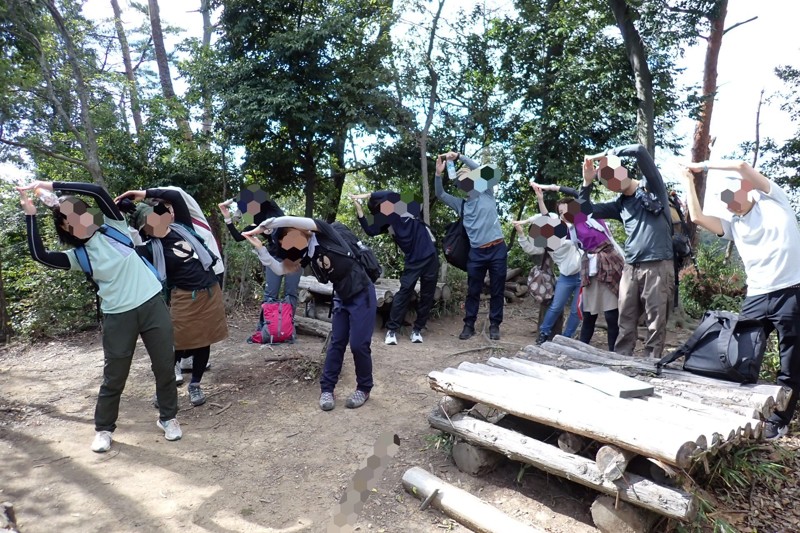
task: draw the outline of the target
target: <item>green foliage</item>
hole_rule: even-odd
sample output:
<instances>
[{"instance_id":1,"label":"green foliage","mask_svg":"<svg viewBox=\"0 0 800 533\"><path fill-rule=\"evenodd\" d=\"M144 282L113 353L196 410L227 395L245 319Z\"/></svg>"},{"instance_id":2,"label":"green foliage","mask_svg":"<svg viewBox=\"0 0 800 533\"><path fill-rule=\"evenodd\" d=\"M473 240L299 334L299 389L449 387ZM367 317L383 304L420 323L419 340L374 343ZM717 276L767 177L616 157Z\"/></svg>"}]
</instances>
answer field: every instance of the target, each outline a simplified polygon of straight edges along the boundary
<instances>
[{"instance_id":1,"label":"green foliage","mask_svg":"<svg viewBox=\"0 0 800 533\"><path fill-rule=\"evenodd\" d=\"M776 382L777 377L780 370L780 353L777 338L777 333L773 332L767 339L767 346L759 375L759 379L772 383Z\"/></svg>"},{"instance_id":2,"label":"green foliage","mask_svg":"<svg viewBox=\"0 0 800 533\"><path fill-rule=\"evenodd\" d=\"M448 433L440 432L436 434L423 436L426 443L424 450L432 450L443 451L447 456L451 455L453 445L455 442L455 436Z\"/></svg>"},{"instance_id":3,"label":"green foliage","mask_svg":"<svg viewBox=\"0 0 800 533\"><path fill-rule=\"evenodd\" d=\"M724 245L719 241L711 244L701 244L696 250L696 265L690 265L683 268L679 274L679 289L682 305L686 312L694 318L699 318L707 310L712 309L739 312L746 290L745 282L746 278L743 268L737 261L725 261Z\"/></svg>"}]
</instances>

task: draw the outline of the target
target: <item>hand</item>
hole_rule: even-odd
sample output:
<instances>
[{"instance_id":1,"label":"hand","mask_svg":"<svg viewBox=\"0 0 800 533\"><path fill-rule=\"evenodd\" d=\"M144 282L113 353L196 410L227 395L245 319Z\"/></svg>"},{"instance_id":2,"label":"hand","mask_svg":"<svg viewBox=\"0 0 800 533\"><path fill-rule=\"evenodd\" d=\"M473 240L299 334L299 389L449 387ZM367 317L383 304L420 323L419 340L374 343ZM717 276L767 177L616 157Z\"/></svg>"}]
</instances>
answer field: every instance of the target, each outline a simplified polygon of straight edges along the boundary
<instances>
[{"instance_id":1,"label":"hand","mask_svg":"<svg viewBox=\"0 0 800 533\"><path fill-rule=\"evenodd\" d=\"M142 190L130 190L123 193L114 199L114 203L118 203L121 200L125 198L129 198L134 201L140 201L146 199L146 191Z\"/></svg>"},{"instance_id":2,"label":"hand","mask_svg":"<svg viewBox=\"0 0 800 533\"><path fill-rule=\"evenodd\" d=\"M593 161L599 160L607 155L607 151L603 151L601 152L596 154L590 155L585 155L584 158Z\"/></svg>"},{"instance_id":3,"label":"hand","mask_svg":"<svg viewBox=\"0 0 800 533\"><path fill-rule=\"evenodd\" d=\"M590 183L594 179L596 172L594 166L594 160L590 156L586 156L584 160L582 168L582 172L583 178L585 183Z\"/></svg>"},{"instance_id":4,"label":"hand","mask_svg":"<svg viewBox=\"0 0 800 533\"><path fill-rule=\"evenodd\" d=\"M16 189L21 192L23 191L34 190L40 188L51 191L53 190L52 186L52 182L45 182L38 180L34 180L34 181L26 185L17 186Z\"/></svg>"},{"instance_id":5,"label":"hand","mask_svg":"<svg viewBox=\"0 0 800 533\"><path fill-rule=\"evenodd\" d=\"M254 235L252 235L252 232L246 232L242 234L251 245L256 249L263 248L263 245L260 239Z\"/></svg>"},{"instance_id":6,"label":"hand","mask_svg":"<svg viewBox=\"0 0 800 533\"><path fill-rule=\"evenodd\" d=\"M221 213L225 219L230 219L231 217L229 206L232 202L232 200L229 200L218 204L218 207Z\"/></svg>"},{"instance_id":7,"label":"hand","mask_svg":"<svg viewBox=\"0 0 800 533\"><path fill-rule=\"evenodd\" d=\"M441 177L444 173L445 169L445 163L444 156L439 156L436 161L436 175Z\"/></svg>"},{"instance_id":8,"label":"hand","mask_svg":"<svg viewBox=\"0 0 800 533\"><path fill-rule=\"evenodd\" d=\"M454 161L458 159L459 155L458 152L450 151L445 154L443 154L446 159Z\"/></svg>"},{"instance_id":9,"label":"hand","mask_svg":"<svg viewBox=\"0 0 800 533\"><path fill-rule=\"evenodd\" d=\"M15 187L19 193L20 197L20 204L23 210L26 215L36 215L37 211L31 200L28 196L26 190L29 190L24 187Z\"/></svg>"},{"instance_id":10,"label":"hand","mask_svg":"<svg viewBox=\"0 0 800 533\"><path fill-rule=\"evenodd\" d=\"M683 179L685 184L693 184L694 182L694 175L692 169L691 169L687 166L684 170L682 174Z\"/></svg>"},{"instance_id":11,"label":"hand","mask_svg":"<svg viewBox=\"0 0 800 533\"><path fill-rule=\"evenodd\" d=\"M532 183L532 187L536 195L539 199L543 198L543 192L542 187L534 183L533 185Z\"/></svg>"},{"instance_id":12,"label":"hand","mask_svg":"<svg viewBox=\"0 0 800 533\"><path fill-rule=\"evenodd\" d=\"M545 191L558 192L560 188L557 184L539 184L534 181L530 182L531 187L538 187L542 190Z\"/></svg>"},{"instance_id":13,"label":"hand","mask_svg":"<svg viewBox=\"0 0 800 533\"><path fill-rule=\"evenodd\" d=\"M511 222L515 229L517 233L520 237L524 236L524 230L523 230L521 221L513 221Z\"/></svg>"}]
</instances>

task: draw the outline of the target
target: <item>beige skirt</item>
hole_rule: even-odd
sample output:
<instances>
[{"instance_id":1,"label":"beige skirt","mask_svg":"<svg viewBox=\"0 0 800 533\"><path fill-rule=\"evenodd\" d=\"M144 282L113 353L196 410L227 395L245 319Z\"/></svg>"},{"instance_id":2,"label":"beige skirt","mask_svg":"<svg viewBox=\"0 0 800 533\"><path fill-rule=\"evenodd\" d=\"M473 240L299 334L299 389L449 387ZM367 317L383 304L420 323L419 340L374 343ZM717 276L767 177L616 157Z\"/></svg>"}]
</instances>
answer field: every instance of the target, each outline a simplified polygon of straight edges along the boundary
<instances>
[{"instance_id":1,"label":"beige skirt","mask_svg":"<svg viewBox=\"0 0 800 533\"><path fill-rule=\"evenodd\" d=\"M582 308L583 312L594 314L598 314L618 308L618 295L613 293L608 284L599 282L593 278L591 284L582 288Z\"/></svg>"},{"instance_id":2,"label":"beige skirt","mask_svg":"<svg viewBox=\"0 0 800 533\"><path fill-rule=\"evenodd\" d=\"M216 284L209 288L195 291L189 291L175 288L171 290L170 311L173 324L176 350L185 350L209 346L224 339L228 336L228 330L221 287Z\"/></svg>"}]
</instances>

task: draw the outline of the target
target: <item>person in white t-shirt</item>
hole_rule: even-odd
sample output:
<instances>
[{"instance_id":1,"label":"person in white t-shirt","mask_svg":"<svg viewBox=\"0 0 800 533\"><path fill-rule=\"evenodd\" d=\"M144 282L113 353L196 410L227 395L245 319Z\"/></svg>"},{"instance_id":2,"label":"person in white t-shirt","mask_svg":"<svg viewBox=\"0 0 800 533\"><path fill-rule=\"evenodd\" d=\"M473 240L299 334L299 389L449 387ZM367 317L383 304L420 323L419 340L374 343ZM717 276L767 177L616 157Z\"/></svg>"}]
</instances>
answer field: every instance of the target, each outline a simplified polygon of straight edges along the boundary
<instances>
[{"instance_id":1,"label":"person in white t-shirt","mask_svg":"<svg viewBox=\"0 0 800 533\"><path fill-rule=\"evenodd\" d=\"M786 410L773 413L766 423L765 438L772 439L786 435L789 424L796 409L800 390L800 270L800 234L795 213L786 194L778 185L761 174L745 162L733 161L705 162L688 164L685 174L688 196L689 215L692 221L723 238L734 242L743 261L747 279L747 294L741 310L741 316L761 321L767 335L776 329L778 337L780 356L780 369L777 380L778 384L789 387L793 392ZM691 171L707 171L711 169L737 172L741 178L740 189L724 191L721 196L732 216L730 221L702 213Z\"/></svg>"}]
</instances>

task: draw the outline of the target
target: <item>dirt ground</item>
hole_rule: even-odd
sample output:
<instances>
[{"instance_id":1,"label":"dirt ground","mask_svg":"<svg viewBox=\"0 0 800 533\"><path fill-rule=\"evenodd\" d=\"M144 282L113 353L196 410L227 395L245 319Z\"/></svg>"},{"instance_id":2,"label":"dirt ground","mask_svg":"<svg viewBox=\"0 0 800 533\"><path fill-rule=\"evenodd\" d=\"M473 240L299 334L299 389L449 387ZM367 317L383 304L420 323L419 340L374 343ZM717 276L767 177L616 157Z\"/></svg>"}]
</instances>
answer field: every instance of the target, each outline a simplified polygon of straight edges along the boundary
<instances>
[{"instance_id":1,"label":"dirt ground","mask_svg":"<svg viewBox=\"0 0 800 533\"><path fill-rule=\"evenodd\" d=\"M399 435L401 443L357 520L357 532L464 532L469 530L432 508L419 512L420 501L406 493L399 480L408 468L419 465L529 524L553 533L595 531L588 511L594 493L577 485L509 462L490 475L477 478L458 472L425 418L440 396L428 387L426 374L467 361L482 361L491 355L512 355L535 340L535 312L529 302L507 305L500 343L480 336L460 342L461 316L450 316L431 320L422 345L411 344L405 331L398 346L385 347L381 331L373 339L375 389L365 407L354 410L344 408L344 399L355 387L352 359L346 360L337 392L337 409L327 413L319 410L317 374L323 339L301 335L296 344L271 347L245 344L253 323L252 319L229 318L230 338L212 347L211 366L202 383L209 401L201 407L191 407L184 384L179 391L182 440L168 443L156 426L157 412L151 405L154 384L145 350L139 345L123 398L112 450L104 455L91 452L93 410L102 375L103 355L98 332L88 332L68 339L29 346L13 345L0 350L0 500L13 503L21 532L326 532L333 510L362 462L372 453L377 438L386 431ZM668 344L675 347L684 330L671 331ZM598 330L593 345L604 346L604 331Z\"/></svg>"}]
</instances>

